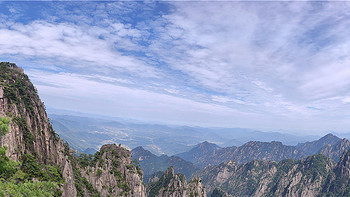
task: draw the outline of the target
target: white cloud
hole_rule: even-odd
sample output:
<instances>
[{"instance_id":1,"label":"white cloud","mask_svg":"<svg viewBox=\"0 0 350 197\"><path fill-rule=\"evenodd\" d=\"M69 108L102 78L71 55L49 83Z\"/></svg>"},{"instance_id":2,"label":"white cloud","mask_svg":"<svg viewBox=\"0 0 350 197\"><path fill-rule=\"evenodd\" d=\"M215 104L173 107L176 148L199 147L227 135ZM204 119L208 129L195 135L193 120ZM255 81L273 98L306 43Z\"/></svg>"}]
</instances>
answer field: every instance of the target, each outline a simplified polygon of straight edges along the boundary
<instances>
[{"instance_id":1,"label":"white cloud","mask_svg":"<svg viewBox=\"0 0 350 197\"><path fill-rule=\"evenodd\" d=\"M130 50L140 47L133 43L129 38L120 38L124 36L137 36L137 32L129 28L119 27L117 35L107 29L102 29L98 27L83 27L67 23L54 24L43 21L35 21L25 25L18 23L13 24L5 29L0 29L0 36L1 55L15 55L27 57L35 57L41 59L54 59L60 64L68 64L73 67L82 68L96 71L101 70L105 73L112 71L127 72L136 76L155 77L159 74L156 68L147 65L142 61L136 57L130 56L126 56L116 50L116 48L127 48ZM99 39L99 36L104 36L106 34L105 39Z\"/></svg>"},{"instance_id":2,"label":"white cloud","mask_svg":"<svg viewBox=\"0 0 350 197\"><path fill-rule=\"evenodd\" d=\"M341 100L345 103L350 103L350 97L346 97Z\"/></svg>"},{"instance_id":3,"label":"white cloud","mask_svg":"<svg viewBox=\"0 0 350 197\"><path fill-rule=\"evenodd\" d=\"M30 70L30 74L43 97L48 101L63 108L74 108L135 118L198 124L222 125L255 127L308 128L331 128L338 122L345 120L348 114L343 106L349 102L350 72L348 66L350 62L350 14L349 3L313 2L167 2L163 5L170 8L159 11L159 4L123 3L92 3L85 7L66 11L63 4L56 3L55 6L64 14L60 16L48 13L48 19L37 19L27 22L15 20L0 13L0 56L13 60L19 60L30 69L38 69L49 70L56 73Z\"/></svg>"}]
</instances>

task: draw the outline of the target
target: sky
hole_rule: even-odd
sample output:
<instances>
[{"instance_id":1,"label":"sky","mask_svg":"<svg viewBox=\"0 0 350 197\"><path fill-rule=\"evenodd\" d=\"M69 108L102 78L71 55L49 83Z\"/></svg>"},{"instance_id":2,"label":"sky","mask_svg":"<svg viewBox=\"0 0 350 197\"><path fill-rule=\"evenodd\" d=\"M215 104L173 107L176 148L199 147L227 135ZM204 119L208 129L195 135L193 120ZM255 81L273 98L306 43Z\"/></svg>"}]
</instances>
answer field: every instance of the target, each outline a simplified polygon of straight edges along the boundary
<instances>
[{"instance_id":1,"label":"sky","mask_svg":"<svg viewBox=\"0 0 350 197\"><path fill-rule=\"evenodd\" d=\"M218 2L203 1L129 2L20 2L0 1L0 61L13 62L24 69L38 90L41 98L47 107L51 108L125 118L130 118L147 122L208 127L236 127L253 128L273 131L278 130L294 133L320 134L331 131L340 132L350 132L350 35L350 2L322 2L308 1L286 2L271 1L255 2L224 1Z\"/></svg>"}]
</instances>

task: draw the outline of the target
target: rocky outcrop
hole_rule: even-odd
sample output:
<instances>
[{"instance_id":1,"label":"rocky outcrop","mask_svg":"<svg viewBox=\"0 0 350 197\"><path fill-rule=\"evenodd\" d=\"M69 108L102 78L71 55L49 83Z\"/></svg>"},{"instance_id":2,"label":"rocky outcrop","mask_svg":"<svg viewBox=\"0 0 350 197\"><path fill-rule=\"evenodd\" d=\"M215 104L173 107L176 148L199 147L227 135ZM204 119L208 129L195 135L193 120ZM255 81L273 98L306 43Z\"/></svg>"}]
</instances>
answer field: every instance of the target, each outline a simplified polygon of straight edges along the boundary
<instances>
[{"instance_id":1,"label":"rocky outcrop","mask_svg":"<svg viewBox=\"0 0 350 197\"><path fill-rule=\"evenodd\" d=\"M98 153L94 154L99 158L93 163L95 165L90 165L82 169L82 175L100 192L101 196L126 196L141 197L145 197L145 188L142 182L142 172L141 168L136 165L132 163L130 151L127 150L119 145L111 144L103 145Z\"/></svg>"},{"instance_id":2,"label":"rocky outcrop","mask_svg":"<svg viewBox=\"0 0 350 197\"><path fill-rule=\"evenodd\" d=\"M201 180L199 177L193 178L188 184L185 177L185 176L179 173L175 174L174 167L169 167L159 179L152 179L155 181L150 181L147 185L147 193L149 197L160 197L164 196L171 197L189 197L191 196L206 197L206 192Z\"/></svg>"},{"instance_id":3,"label":"rocky outcrop","mask_svg":"<svg viewBox=\"0 0 350 197\"><path fill-rule=\"evenodd\" d=\"M228 193L223 190L219 188L215 188L212 193L211 196L212 197L229 197Z\"/></svg>"}]
</instances>

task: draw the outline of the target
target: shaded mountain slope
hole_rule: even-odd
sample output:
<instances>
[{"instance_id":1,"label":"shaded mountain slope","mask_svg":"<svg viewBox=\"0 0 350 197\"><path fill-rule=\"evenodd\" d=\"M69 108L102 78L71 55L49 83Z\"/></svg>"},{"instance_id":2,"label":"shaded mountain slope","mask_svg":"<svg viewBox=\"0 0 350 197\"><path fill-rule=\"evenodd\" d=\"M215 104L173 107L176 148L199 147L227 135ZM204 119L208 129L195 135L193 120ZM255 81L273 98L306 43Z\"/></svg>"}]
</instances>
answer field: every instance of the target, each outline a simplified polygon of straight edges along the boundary
<instances>
[{"instance_id":1,"label":"shaded mountain slope","mask_svg":"<svg viewBox=\"0 0 350 197\"><path fill-rule=\"evenodd\" d=\"M187 177L191 177L191 174L197 170L199 169L190 162L186 161L179 157L175 156L168 157L167 155L156 156L149 151L142 148L144 147L137 147L131 151L133 159L137 159L139 162L142 169L144 173L145 182L147 182L150 175L158 171L164 171L172 165L175 169L176 173L179 172L183 174Z\"/></svg>"},{"instance_id":2,"label":"shaded mountain slope","mask_svg":"<svg viewBox=\"0 0 350 197\"><path fill-rule=\"evenodd\" d=\"M186 161L195 162L196 162L198 158L199 158L203 155L208 155L212 154L215 151L219 150L221 148L217 145L206 141L204 142L199 144L192 148L190 151L178 154L175 156L178 156L186 160Z\"/></svg>"}]
</instances>

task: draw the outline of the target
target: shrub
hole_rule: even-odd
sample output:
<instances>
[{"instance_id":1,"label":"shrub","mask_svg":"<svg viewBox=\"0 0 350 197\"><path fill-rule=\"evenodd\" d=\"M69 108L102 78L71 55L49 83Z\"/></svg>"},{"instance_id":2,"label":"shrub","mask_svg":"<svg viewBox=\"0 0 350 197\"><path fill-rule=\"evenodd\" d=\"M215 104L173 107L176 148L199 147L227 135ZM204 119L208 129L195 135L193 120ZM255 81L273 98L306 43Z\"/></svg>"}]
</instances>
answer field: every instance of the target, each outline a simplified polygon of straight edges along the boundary
<instances>
[{"instance_id":1,"label":"shrub","mask_svg":"<svg viewBox=\"0 0 350 197\"><path fill-rule=\"evenodd\" d=\"M103 171L100 169L98 169L97 172L97 176L100 176L101 175Z\"/></svg>"},{"instance_id":2,"label":"shrub","mask_svg":"<svg viewBox=\"0 0 350 197\"><path fill-rule=\"evenodd\" d=\"M0 178L2 178L6 180L10 179L18 170L18 163L14 161L9 159L6 155L6 147L0 147Z\"/></svg>"},{"instance_id":3,"label":"shrub","mask_svg":"<svg viewBox=\"0 0 350 197\"><path fill-rule=\"evenodd\" d=\"M0 117L0 137L4 136L5 134L9 132L9 127L10 119L6 117Z\"/></svg>"}]
</instances>

